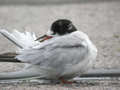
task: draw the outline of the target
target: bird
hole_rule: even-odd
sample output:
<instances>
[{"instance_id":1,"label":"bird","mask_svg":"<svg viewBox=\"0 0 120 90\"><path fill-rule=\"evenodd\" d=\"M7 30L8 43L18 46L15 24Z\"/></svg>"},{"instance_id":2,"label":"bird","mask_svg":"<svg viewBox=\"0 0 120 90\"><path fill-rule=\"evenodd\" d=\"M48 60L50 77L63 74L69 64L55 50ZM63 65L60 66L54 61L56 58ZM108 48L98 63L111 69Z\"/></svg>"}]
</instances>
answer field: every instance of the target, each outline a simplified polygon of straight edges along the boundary
<instances>
[{"instance_id":1,"label":"bird","mask_svg":"<svg viewBox=\"0 0 120 90\"><path fill-rule=\"evenodd\" d=\"M0 80L9 79L15 79L34 78L41 78L53 80L58 80L64 83L70 83L69 80L77 76L79 76L85 73L90 69L92 68L94 62L95 62L97 55L97 49L88 36L88 35L81 31L76 28L72 21L71 21L67 19L59 19L55 21L54 21L51 26L47 33L41 37L37 38L34 34L26 33L24 33L24 34L17 31L15 31L15 33L10 34L5 30L0 30L0 33L6 37L16 45L20 49L18 53L15 58L21 62L30 64L27 67L19 71L13 72L4 73L0 73ZM27 38L26 40L26 37L30 37L32 38ZM17 32L17 36L16 34Z\"/></svg>"}]
</instances>

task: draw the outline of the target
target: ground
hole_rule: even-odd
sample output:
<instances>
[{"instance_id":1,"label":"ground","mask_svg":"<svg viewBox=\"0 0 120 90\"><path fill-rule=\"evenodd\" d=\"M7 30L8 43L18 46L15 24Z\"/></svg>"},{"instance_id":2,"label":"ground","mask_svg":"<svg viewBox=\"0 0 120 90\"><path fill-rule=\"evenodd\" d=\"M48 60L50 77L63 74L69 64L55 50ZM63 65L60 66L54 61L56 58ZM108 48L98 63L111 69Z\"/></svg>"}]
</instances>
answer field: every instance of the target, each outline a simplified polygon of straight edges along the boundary
<instances>
[{"instance_id":1,"label":"ground","mask_svg":"<svg viewBox=\"0 0 120 90\"><path fill-rule=\"evenodd\" d=\"M45 33L49 29L52 22L58 19L65 18L70 19L74 24L77 28L77 29L87 33L90 38L96 46L98 49L98 55L93 67L96 68L119 68L120 66L120 29L119 31L120 25L120 2L116 0L115 1L110 0L109 2L107 1L105 2L101 0L101 2L87 2L77 3L53 4L27 5L23 4L19 5L0 5L0 28L4 28L8 30L9 31L13 31L13 29L16 29L22 32L26 30L28 31L35 32L37 36L39 36ZM50 88L53 90L72 90L76 89L76 90L81 88L81 90L93 90L91 89L100 90L111 90L111 87L112 87L112 90L117 90L120 88L119 87L105 86L82 87L74 87L76 86L70 87L66 87L59 85L40 85L35 86L21 85L0 85L0 87L4 90L22 90L20 89L29 90L42 90L44 89L49 90ZM15 46L1 35L0 36L0 53L15 51ZM0 72L5 71L12 71L19 70L23 65L19 64L5 63L1 63L0 66Z\"/></svg>"}]
</instances>

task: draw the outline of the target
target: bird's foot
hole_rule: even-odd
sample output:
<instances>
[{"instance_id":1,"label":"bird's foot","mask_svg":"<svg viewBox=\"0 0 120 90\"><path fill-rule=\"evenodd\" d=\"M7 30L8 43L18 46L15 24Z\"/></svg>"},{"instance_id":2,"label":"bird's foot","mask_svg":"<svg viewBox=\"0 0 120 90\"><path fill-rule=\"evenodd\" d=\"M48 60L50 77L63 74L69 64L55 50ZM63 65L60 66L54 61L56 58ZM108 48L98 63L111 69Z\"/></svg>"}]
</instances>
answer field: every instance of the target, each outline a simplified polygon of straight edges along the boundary
<instances>
[{"instance_id":1,"label":"bird's foot","mask_svg":"<svg viewBox=\"0 0 120 90\"><path fill-rule=\"evenodd\" d=\"M62 84L73 84L75 82L73 81L68 81L66 80L62 77L60 77L59 80L60 80Z\"/></svg>"}]
</instances>

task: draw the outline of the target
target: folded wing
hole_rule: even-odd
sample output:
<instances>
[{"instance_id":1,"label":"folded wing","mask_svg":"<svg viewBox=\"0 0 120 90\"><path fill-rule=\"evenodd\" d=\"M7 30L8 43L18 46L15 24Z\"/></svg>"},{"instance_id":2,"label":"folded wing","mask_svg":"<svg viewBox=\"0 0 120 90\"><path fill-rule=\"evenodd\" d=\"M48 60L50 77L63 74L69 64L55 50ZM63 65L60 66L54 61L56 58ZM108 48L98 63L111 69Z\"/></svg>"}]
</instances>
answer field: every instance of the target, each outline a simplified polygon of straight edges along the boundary
<instances>
[{"instance_id":1,"label":"folded wing","mask_svg":"<svg viewBox=\"0 0 120 90\"><path fill-rule=\"evenodd\" d=\"M63 36L54 38L50 40L45 41L38 46L30 49L25 50L24 49L22 53L21 51L21 54L16 57L17 59L23 61L21 62L26 62L32 64L40 65L41 66L52 67L56 68L60 66L62 67L63 65L63 67L67 65L77 64L78 63L86 58L88 50L86 41L78 37L75 36L77 35L71 34L69 35Z\"/></svg>"}]
</instances>

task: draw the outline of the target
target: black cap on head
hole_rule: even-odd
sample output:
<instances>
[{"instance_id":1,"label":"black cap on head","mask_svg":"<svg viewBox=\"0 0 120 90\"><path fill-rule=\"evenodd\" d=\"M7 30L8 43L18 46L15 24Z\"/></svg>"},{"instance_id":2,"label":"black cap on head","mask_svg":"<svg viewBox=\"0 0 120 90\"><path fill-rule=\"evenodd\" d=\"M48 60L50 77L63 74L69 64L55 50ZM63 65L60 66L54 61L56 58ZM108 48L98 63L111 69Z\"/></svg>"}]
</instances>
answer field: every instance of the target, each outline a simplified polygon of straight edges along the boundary
<instances>
[{"instance_id":1,"label":"black cap on head","mask_svg":"<svg viewBox=\"0 0 120 90\"><path fill-rule=\"evenodd\" d=\"M62 35L66 34L71 33L77 30L70 20L64 19L60 19L54 22L53 23L51 27L51 31L53 32L53 36L55 34Z\"/></svg>"}]
</instances>

